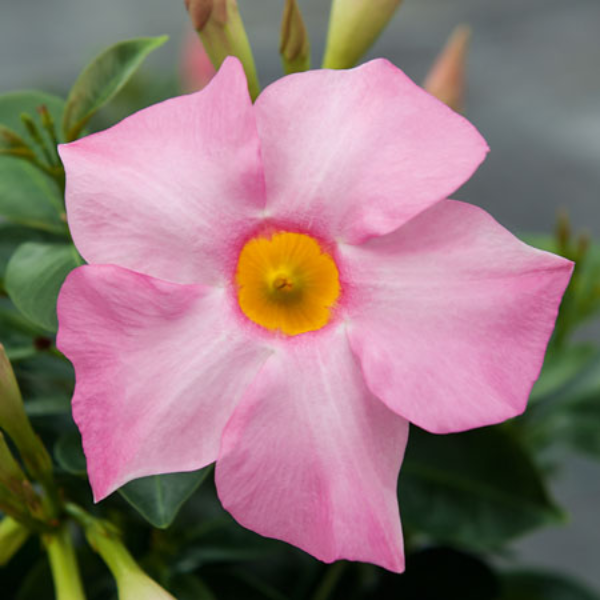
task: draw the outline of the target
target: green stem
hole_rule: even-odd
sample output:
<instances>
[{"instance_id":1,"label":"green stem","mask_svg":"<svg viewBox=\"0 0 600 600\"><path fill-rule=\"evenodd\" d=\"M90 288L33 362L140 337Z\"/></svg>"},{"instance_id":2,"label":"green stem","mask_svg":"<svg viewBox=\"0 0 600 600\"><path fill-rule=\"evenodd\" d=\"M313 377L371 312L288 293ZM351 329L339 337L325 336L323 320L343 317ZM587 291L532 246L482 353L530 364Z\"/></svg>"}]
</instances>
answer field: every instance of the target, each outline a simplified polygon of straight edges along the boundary
<instances>
[{"instance_id":1,"label":"green stem","mask_svg":"<svg viewBox=\"0 0 600 600\"><path fill-rule=\"evenodd\" d=\"M71 535L66 525L63 525L56 534L50 536L46 536L44 540L46 545L56 593L56 600L85 600L85 595Z\"/></svg>"},{"instance_id":2,"label":"green stem","mask_svg":"<svg viewBox=\"0 0 600 600\"><path fill-rule=\"evenodd\" d=\"M348 565L348 563L341 561L339 561L328 567L324 576L313 596L313 600L327 600L331 595L335 589Z\"/></svg>"}]
</instances>

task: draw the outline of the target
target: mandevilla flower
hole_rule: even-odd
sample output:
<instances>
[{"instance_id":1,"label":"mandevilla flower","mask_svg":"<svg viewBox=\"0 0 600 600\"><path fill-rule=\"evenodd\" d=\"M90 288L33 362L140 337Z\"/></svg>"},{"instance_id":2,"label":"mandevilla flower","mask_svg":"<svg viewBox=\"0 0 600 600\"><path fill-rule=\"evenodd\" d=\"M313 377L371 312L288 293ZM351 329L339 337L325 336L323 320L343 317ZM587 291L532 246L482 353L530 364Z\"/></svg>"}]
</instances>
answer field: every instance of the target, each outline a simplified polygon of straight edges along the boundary
<instances>
[{"instance_id":1,"label":"mandevilla flower","mask_svg":"<svg viewBox=\"0 0 600 600\"><path fill-rule=\"evenodd\" d=\"M216 460L216 484L222 504L241 524L257 532L292 543L326 562L342 558L372 562L400 572L404 562L396 486L410 422L438 434L501 422L522 412L537 376L572 267L571 262L523 244L478 207L445 199L467 180L486 155L487 145L471 124L417 86L389 62L379 59L350 71L314 71L288 76L269 86L252 106L240 62L230 57L204 91L164 102L137 113L110 129L59 148L67 171L67 213L74 241L89 264L72 271L60 293L58 346L74 363L77 381L72 411L82 434L94 498L99 501L131 479L154 474L198 469Z\"/></svg>"}]
</instances>

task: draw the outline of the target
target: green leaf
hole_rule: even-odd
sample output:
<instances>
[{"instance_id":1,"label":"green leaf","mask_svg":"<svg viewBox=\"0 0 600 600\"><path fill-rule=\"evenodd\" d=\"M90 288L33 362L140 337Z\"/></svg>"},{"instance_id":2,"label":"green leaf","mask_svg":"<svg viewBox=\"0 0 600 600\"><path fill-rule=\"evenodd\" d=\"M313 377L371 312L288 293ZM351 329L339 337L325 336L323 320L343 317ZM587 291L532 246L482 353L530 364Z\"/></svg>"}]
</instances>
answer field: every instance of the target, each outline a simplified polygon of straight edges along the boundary
<instances>
[{"instance_id":1,"label":"green leaf","mask_svg":"<svg viewBox=\"0 0 600 600\"><path fill-rule=\"evenodd\" d=\"M69 244L45 244L29 242L20 246L10 260L6 270L5 286L10 297L19 310L34 323L50 331L57 331L56 303L60 288L69 272L78 266L83 262L73 246Z\"/></svg>"},{"instance_id":2,"label":"green leaf","mask_svg":"<svg viewBox=\"0 0 600 600\"><path fill-rule=\"evenodd\" d=\"M513 538L537 527L561 522L562 514L549 497L539 472L527 454L509 433L498 428L489 428L452 435L430 435L412 426L410 440L399 481L399 499L404 524L408 529L428 536L437 542L458 544L478 550L493 549Z\"/></svg>"},{"instance_id":3,"label":"green leaf","mask_svg":"<svg viewBox=\"0 0 600 600\"><path fill-rule=\"evenodd\" d=\"M0 156L0 216L14 223L65 235L68 231L65 222L60 218L64 213L63 201L54 183L34 166L20 158L9 156ZM23 112L34 116L38 107L45 106L55 121L61 122L64 108L64 101L58 97L35 91L21 91L0 95L0 125L9 129L26 141L30 138L20 117Z\"/></svg>"},{"instance_id":4,"label":"green leaf","mask_svg":"<svg viewBox=\"0 0 600 600\"><path fill-rule=\"evenodd\" d=\"M501 594L498 600L600 600L600 595L591 591L572 578L551 573L528 571L520 571L504 574L501 578Z\"/></svg>"},{"instance_id":5,"label":"green leaf","mask_svg":"<svg viewBox=\"0 0 600 600\"><path fill-rule=\"evenodd\" d=\"M212 465L201 470L190 472L159 475L141 478L131 482L119 489L119 493L149 522L154 526L160 528L167 528L172 523L180 509L193 493L201 484L212 470Z\"/></svg>"},{"instance_id":6,"label":"green leaf","mask_svg":"<svg viewBox=\"0 0 600 600\"><path fill-rule=\"evenodd\" d=\"M57 462L66 472L75 475L86 475L86 461L82 446L81 437L79 433L75 431L64 434L59 438L54 447L54 455Z\"/></svg>"},{"instance_id":7,"label":"green leaf","mask_svg":"<svg viewBox=\"0 0 600 600\"><path fill-rule=\"evenodd\" d=\"M523 418L523 427L532 444L543 447L553 443L562 442L597 459L600 458L600 381L600 352L596 352L592 358L562 386L533 405Z\"/></svg>"},{"instance_id":8,"label":"green leaf","mask_svg":"<svg viewBox=\"0 0 600 600\"><path fill-rule=\"evenodd\" d=\"M39 398L35 398L28 400L24 403L27 414L31 417L42 417L66 414L70 413L71 409L71 399L67 396L62 396L56 395Z\"/></svg>"},{"instance_id":9,"label":"green leaf","mask_svg":"<svg viewBox=\"0 0 600 600\"><path fill-rule=\"evenodd\" d=\"M0 95L0 123L16 132L27 139L27 131L21 120L20 116L23 112L34 116L39 106L45 106L49 111L55 121L61 123L65 103L62 99L52 95L41 92L30 90L18 91Z\"/></svg>"},{"instance_id":10,"label":"green leaf","mask_svg":"<svg viewBox=\"0 0 600 600\"><path fill-rule=\"evenodd\" d=\"M64 213L63 203L58 191L49 179L32 165L18 158L4 156L0 158L0 216L16 224L64 235L68 232L65 222L60 218Z\"/></svg>"},{"instance_id":11,"label":"green leaf","mask_svg":"<svg viewBox=\"0 0 600 600\"><path fill-rule=\"evenodd\" d=\"M62 239L46 232L33 230L26 227L7 222L4 222L0 224L0 282L3 282L6 268L10 258L14 253L18 246L28 241L45 242L60 242Z\"/></svg>"},{"instance_id":12,"label":"green leaf","mask_svg":"<svg viewBox=\"0 0 600 600\"><path fill-rule=\"evenodd\" d=\"M546 357L541 374L531 393L530 400L534 402L541 400L559 389L574 378L583 370L593 357L595 353L594 347L589 344L580 344L578 345L549 349Z\"/></svg>"},{"instance_id":13,"label":"green leaf","mask_svg":"<svg viewBox=\"0 0 600 600\"><path fill-rule=\"evenodd\" d=\"M139 38L121 42L107 49L93 60L79 76L69 94L64 112L63 125L64 138L68 141L76 139L91 117L105 104L113 98L135 72L150 53L163 44L169 38L163 36L154 38Z\"/></svg>"}]
</instances>

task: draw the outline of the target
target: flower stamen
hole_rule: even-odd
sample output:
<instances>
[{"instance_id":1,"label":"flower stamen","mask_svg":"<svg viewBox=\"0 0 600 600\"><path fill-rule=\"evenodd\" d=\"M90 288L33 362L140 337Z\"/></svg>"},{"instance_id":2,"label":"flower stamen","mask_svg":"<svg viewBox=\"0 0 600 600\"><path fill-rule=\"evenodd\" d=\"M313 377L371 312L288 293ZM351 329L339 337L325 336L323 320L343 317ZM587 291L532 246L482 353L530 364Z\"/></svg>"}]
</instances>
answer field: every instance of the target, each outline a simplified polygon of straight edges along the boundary
<instances>
[{"instance_id":1,"label":"flower stamen","mask_svg":"<svg viewBox=\"0 0 600 600\"><path fill-rule=\"evenodd\" d=\"M269 236L258 236L247 242L240 253L236 274L236 281L238 288L238 300L241 310L249 319L267 329L293 335L320 329L328 323L331 317L331 311L338 299L340 292L338 269L332 257L322 249L317 240L305 234L289 232L277 232Z\"/></svg>"}]
</instances>

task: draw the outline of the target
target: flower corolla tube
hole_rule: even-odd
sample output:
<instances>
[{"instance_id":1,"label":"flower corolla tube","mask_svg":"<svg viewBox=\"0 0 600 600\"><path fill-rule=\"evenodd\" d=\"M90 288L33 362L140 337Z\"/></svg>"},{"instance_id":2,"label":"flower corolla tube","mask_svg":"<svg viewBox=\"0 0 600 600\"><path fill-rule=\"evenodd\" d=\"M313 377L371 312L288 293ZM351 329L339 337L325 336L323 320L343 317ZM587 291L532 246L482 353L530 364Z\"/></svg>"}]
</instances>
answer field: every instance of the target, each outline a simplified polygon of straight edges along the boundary
<instances>
[{"instance_id":1,"label":"flower corolla tube","mask_svg":"<svg viewBox=\"0 0 600 600\"><path fill-rule=\"evenodd\" d=\"M375 563L393 571L403 571L404 557L396 485L411 422L433 433L456 432L503 421L522 412L538 375L572 266L569 261L523 244L479 207L448 199L473 173L489 149L470 123L420 88L394 66L382 58L348 71L319 70L287 76L270 85L252 105L241 63L230 57L204 91L164 101L130 116L113 127L59 148L67 172L66 209L74 242L87 263L70 273L60 293L58 346L73 363L77 377L72 412L82 434L91 485L97 502L132 479L155 474L196 470L216 461L215 480L220 501L239 523L261 534L289 542L325 561L348 559Z\"/></svg>"}]
</instances>

